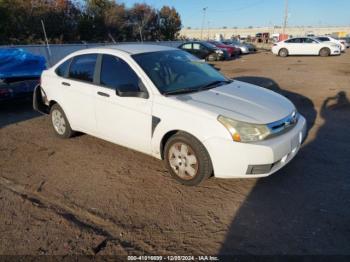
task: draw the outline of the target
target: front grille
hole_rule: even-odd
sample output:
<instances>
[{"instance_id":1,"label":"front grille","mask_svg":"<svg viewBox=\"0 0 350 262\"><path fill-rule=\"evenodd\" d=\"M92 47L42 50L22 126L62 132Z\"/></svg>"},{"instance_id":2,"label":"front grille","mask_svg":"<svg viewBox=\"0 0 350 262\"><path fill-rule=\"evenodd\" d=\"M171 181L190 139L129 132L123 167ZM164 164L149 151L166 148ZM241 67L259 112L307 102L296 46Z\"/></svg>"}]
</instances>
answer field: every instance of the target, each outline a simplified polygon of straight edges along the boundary
<instances>
[{"instance_id":1,"label":"front grille","mask_svg":"<svg viewBox=\"0 0 350 262\"><path fill-rule=\"evenodd\" d=\"M269 137L278 135L283 133L290 129L296 125L298 121L299 115L296 111L293 111L291 114L284 118L278 121L267 124L267 126L269 129L271 134Z\"/></svg>"}]
</instances>

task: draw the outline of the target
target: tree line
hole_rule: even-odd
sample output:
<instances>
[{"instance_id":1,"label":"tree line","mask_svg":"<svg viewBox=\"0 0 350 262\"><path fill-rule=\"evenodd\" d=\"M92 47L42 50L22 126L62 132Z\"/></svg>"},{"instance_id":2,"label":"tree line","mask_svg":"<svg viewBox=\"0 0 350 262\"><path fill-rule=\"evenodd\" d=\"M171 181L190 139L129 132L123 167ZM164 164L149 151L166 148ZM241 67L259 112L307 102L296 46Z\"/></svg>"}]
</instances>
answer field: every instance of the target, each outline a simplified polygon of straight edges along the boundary
<instances>
[{"instance_id":1,"label":"tree line","mask_svg":"<svg viewBox=\"0 0 350 262\"><path fill-rule=\"evenodd\" d=\"M144 3L138 3L129 8L122 3L110 0L5 0L0 0L0 44L37 44L45 42L41 21L45 23L46 33L50 43L66 43L126 41L141 41L174 40L178 37L182 25L180 16L175 8L167 6L157 9Z\"/></svg>"}]
</instances>

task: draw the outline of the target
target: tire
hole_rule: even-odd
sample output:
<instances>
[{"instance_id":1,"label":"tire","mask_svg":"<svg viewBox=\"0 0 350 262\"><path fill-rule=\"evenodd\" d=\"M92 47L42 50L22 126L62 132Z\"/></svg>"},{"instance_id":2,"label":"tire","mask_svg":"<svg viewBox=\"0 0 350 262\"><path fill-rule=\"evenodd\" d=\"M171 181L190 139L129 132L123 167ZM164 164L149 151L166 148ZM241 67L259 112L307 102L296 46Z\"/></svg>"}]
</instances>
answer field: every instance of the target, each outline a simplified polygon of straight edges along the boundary
<instances>
[{"instance_id":1,"label":"tire","mask_svg":"<svg viewBox=\"0 0 350 262\"><path fill-rule=\"evenodd\" d=\"M280 48L278 55L281 57L287 57L288 55L289 54L287 49L283 48L281 50Z\"/></svg>"},{"instance_id":2,"label":"tire","mask_svg":"<svg viewBox=\"0 0 350 262\"><path fill-rule=\"evenodd\" d=\"M325 57L329 56L331 52L329 48L322 48L319 53L319 54L321 57Z\"/></svg>"},{"instance_id":3,"label":"tire","mask_svg":"<svg viewBox=\"0 0 350 262\"><path fill-rule=\"evenodd\" d=\"M210 157L206 149L201 142L191 135L183 132L179 132L174 135L168 139L164 148L164 158L165 164L169 171L172 177L182 184L189 186L194 186L198 185L212 175L213 170Z\"/></svg>"},{"instance_id":4,"label":"tire","mask_svg":"<svg viewBox=\"0 0 350 262\"><path fill-rule=\"evenodd\" d=\"M53 128L54 131L57 136L61 138L68 138L72 137L75 133L71 128L71 127L65 114L63 110L58 104L55 104L51 107L50 112L50 116Z\"/></svg>"},{"instance_id":5,"label":"tire","mask_svg":"<svg viewBox=\"0 0 350 262\"><path fill-rule=\"evenodd\" d=\"M210 62L218 61L217 60L217 56L215 54L211 54L207 56L206 60Z\"/></svg>"}]
</instances>

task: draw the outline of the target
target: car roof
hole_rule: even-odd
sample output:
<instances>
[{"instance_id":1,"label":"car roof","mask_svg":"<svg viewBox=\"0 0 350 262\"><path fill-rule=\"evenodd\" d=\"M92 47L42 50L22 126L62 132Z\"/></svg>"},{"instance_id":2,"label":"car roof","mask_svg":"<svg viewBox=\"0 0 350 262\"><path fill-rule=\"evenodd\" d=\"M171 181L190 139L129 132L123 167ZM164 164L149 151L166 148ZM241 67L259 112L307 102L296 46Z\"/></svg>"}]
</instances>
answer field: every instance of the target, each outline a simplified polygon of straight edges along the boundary
<instances>
[{"instance_id":1,"label":"car roof","mask_svg":"<svg viewBox=\"0 0 350 262\"><path fill-rule=\"evenodd\" d=\"M105 49L109 49L122 51L132 55L137 54L154 52L161 51L173 50L177 50L177 48L172 48L174 47L160 45L154 44L119 44L117 45L105 46L98 48L94 48L92 49L98 50Z\"/></svg>"}]
</instances>

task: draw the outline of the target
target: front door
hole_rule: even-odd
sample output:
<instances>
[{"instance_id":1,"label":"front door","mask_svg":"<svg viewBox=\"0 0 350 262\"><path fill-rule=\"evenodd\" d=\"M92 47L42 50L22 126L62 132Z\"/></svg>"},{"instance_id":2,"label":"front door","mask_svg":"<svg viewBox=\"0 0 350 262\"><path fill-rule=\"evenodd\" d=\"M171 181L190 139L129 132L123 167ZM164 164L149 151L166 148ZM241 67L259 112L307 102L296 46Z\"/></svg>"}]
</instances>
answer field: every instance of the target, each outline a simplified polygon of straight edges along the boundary
<instances>
[{"instance_id":1,"label":"front door","mask_svg":"<svg viewBox=\"0 0 350 262\"><path fill-rule=\"evenodd\" d=\"M127 93L131 94L141 90L143 88L140 79L132 68L123 60L115 56L109 55L102 55L100 58L100 80L95 94L96 98L95 112L98 132L100 137L120 145L124 146L149 154L151 153L151 142L152 102L149 97L125 96L121 96L117 90L123 89L123 93Z\"/></svg>"}]
</instances>

